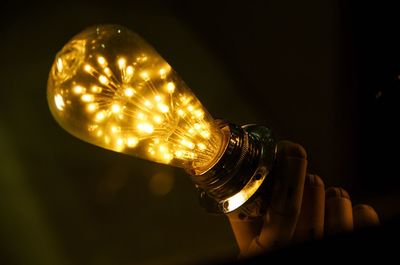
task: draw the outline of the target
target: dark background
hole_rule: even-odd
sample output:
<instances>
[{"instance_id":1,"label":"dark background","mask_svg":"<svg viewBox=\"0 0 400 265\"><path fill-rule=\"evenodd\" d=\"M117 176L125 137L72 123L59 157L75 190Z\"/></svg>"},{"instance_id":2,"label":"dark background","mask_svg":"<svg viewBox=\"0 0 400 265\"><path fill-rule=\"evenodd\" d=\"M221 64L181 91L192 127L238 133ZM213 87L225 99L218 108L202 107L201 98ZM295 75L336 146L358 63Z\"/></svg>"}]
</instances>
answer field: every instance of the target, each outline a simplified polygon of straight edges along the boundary
<instances>
[{"instance_id":1,"label":"dark background","mask_svg":"<svg viewBox=\"0 0 400 265\"><path fill-rule=\"evenodd\" d=\"M228 222L224 217L207 215L199 206L194 188L189 178L180 170L104 150L80 141L61 129L52 118L47 106L46 93L47 76L55 55L70 38L85 28L100 23L114 23L123 25L137 32L152 44L182 77L214 117L227 119L238 124L255 123L269 124L279 139L290 139L303 145L309 154L309 171L322 175L326 184L343 186L351 193L354 203L366 202L374 206L384 222L400 212L400 204L397 145L398 140L397 117L400 67L399 4L379 1L246 1L161 1L99 1L85 2L57 1L45 3L2 2L0 26L0 264L97 264L193 264L233 258L237 250Z\"/></svg>"}]
</instances>

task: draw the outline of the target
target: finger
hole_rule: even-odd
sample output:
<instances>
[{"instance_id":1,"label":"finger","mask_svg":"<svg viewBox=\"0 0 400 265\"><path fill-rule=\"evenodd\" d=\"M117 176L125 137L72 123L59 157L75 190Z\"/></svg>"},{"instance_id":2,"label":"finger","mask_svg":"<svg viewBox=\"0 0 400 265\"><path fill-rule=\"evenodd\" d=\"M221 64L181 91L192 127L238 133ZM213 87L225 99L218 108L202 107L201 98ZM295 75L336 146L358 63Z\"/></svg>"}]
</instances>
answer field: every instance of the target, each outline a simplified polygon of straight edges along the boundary
<instances>
[{"instance_id":1,"label":"finger","mask_svg":"<svg viewBox=\"0 0 400 265\"><path fill-rule=\"evenodd\" d=\"M307 156L303 147L294 143L285 141L278 144L277 163L274 174L274 185L273 183L270 205L267 213L264 218L264 222L259 236L250 244L249 252L256 252L262 249L269 249L287 244L291 239L293 235L300 211L307 165Z\"/></svg>"},{"instance_id":2,"label":"finger","mask_svg":"<svg viewBox=\"0 0 400 265\"><path fill-rule=\"evenodd\" d=\"M353 211L354 227L356 229L360 229L372 226L375 226L379 224L379 219L378 215L374 209L370 206L365 204L360 204L353 207Z\"/></svg>"},{"instance_id":3,"label":"finger","mask_svg":"<svg viewBox=\"0 0 400 265\"><path fill-rule=\"evenodd\" d=\"M326 190L325 197L326 202L325 205L325 233L329 235L351 231L353 230L353 223L352 204L349 195L345 190L341 188L331 187Z\"/></svg>"},{"instance_id":4,"label":"finger","mask_svg":"<svg viewBox=\"0 0 400 265\"><path fill-rule=\"evenodd\" d=\"M307 174L305 181L303 196L300 214L297 224L294 236L295 241L300 242L307 240L321 238L324 232L324 221L325 199L325 191L324 184L321 178L317 175Z\"/></svg>"},{"instance_id":5,"label":"finger","mask_svg":"<svg viewBox=\"0 0 400 265\"><path fill-rule=\"evenodd\" d=\"M238 214L236 211L228 214L227 215L230 223L237 243L241 254L247 250L252 240L259 234L262 223L262 218L254 219L249 219L242 216L240 212Z\"/></svg>"}]
</instances>

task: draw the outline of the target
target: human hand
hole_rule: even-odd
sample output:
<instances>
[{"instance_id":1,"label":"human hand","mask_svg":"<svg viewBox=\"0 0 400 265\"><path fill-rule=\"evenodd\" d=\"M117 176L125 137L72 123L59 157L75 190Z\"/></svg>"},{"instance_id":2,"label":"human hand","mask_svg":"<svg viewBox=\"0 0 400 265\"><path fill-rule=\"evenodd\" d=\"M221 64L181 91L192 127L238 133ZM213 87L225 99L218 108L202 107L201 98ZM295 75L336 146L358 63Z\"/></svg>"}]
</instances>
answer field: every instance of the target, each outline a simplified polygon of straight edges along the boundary
<instances>
[{"instance_id":1,"label":"human hand","mask_svg":"<svg viewBox=\"0 0 400 265\"><path fill-rule=\"evenodd\" d=\"M269 207L266 214L258 219L246 220L241 220L237 212L227 214L240 250L240 256L247 256L285 246L291 243L321 238L325 235L329 235L351 231L355 229L378 224L379 220L378 215L372 207L364 204L353 206L348 193L342 188L330 187L326 191L322 180L318 175L307 174L307 156L303 146L287 141L278 142L277 162L274 172L274 180Z\"/></svg>"}]
</instances>

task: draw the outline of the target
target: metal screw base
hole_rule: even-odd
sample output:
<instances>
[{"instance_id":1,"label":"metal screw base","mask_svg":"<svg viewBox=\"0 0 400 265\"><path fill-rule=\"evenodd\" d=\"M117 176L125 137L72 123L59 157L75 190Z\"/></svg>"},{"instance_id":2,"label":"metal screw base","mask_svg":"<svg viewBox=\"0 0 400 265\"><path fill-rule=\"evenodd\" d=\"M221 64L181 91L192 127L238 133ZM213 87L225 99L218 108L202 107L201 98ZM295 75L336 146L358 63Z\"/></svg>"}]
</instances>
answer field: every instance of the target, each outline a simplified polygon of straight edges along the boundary
<instances>
[{"instance_id":1,"label":"metal screw base","mask_svg":"<svg viewBox=\"0 0 400 265\"><path fill-rule=\"evenodd\" d=\"M257 125L247 125L242 127L232 124L224 123L220 125L221 130L227 134L227 145L223 153L216 164L210 170L198 175L192 175L192 179L199 191L200 197L200 203L208 212L213 213L227 214L240 208L240 212L243 216L251 218L263 215L267 207L267 203L265 199L264 190L268 188L269 174L275 161L276 151L276 143L269 128Z\"/></svg>"}]
</instances>

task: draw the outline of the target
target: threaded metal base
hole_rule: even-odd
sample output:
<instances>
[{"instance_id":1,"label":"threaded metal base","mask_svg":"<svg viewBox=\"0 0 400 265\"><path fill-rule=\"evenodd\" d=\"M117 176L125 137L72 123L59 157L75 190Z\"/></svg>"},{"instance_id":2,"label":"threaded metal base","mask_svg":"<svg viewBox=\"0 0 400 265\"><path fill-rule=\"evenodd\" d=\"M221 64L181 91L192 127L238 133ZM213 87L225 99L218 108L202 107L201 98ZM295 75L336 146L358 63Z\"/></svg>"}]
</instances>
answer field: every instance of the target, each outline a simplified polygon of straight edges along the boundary
<instances>
[{"instance_id":1,"label":"threaded metal base","mask_svg":"<svg viewBox=\"0 0 400 265\"><path fill-rule=\"evenodd\" d=\"M233 124L220 123L221 130L227 135L227 142L224 150L216 164L206 171L199 174L192 174L192 179L199 190L200 194L200 204L212 213L229 213L241 207L241 211L245 211L246 215L257 216L262 214L264 206L259 203L263 201L256 198L259 191L265 185L267 177L275 160L276 144L270 130L266 127L255 125L249 125L241 127Z\"/></svg>"}]
</instances>

